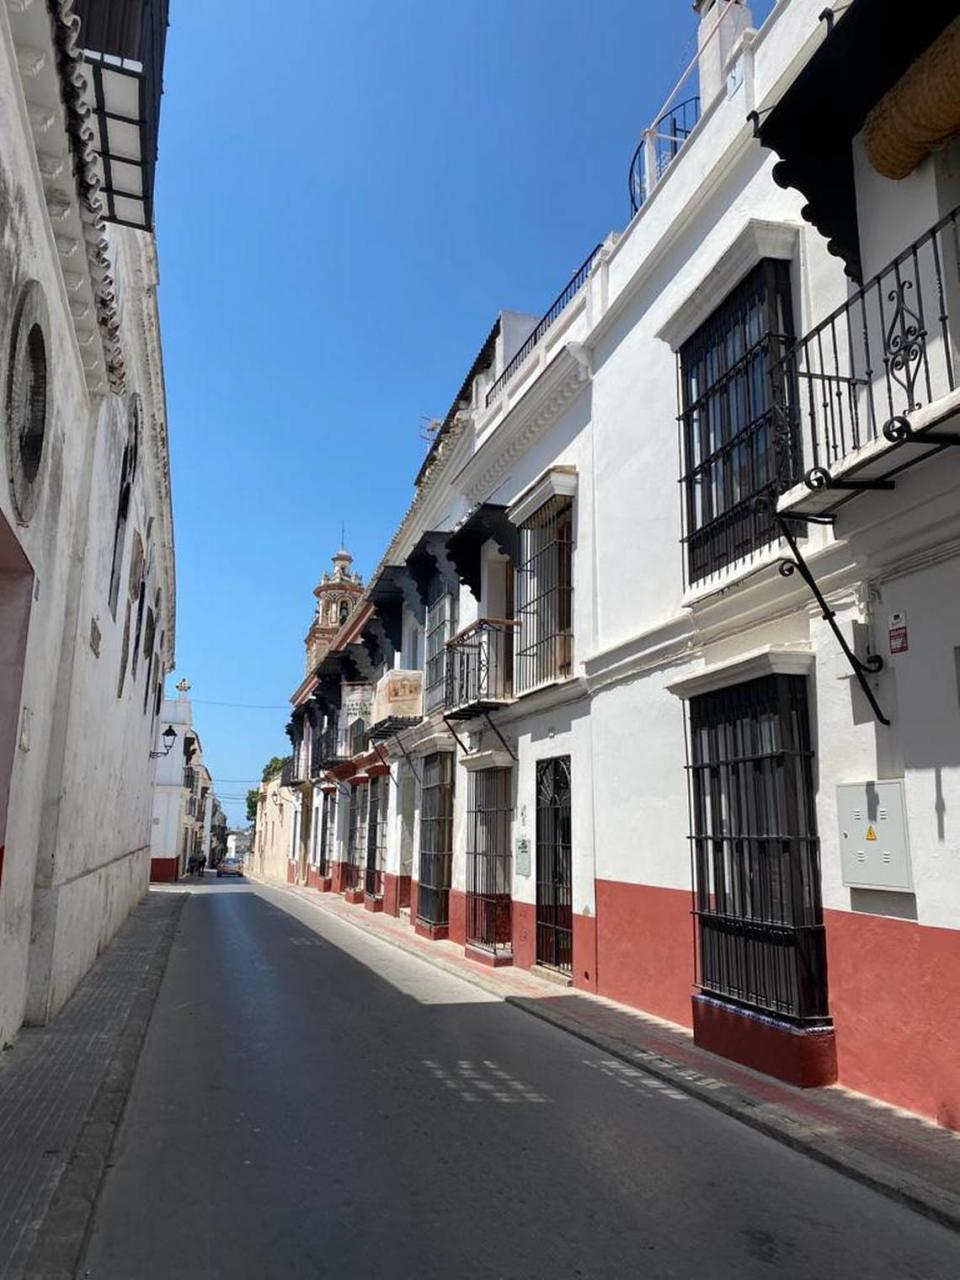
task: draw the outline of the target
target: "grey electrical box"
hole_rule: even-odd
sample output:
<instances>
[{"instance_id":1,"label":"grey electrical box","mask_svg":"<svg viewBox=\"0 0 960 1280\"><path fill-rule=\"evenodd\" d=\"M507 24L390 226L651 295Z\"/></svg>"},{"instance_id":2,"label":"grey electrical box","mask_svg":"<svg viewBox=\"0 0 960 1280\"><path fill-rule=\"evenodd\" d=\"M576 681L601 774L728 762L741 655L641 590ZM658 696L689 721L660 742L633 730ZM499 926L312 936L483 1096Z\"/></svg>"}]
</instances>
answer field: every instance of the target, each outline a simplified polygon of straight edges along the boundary
<instances>
[{"instance_id":1,"label":"grey electrical box","mask_svg":"<svg viewBox=\"0 0 960 1280\"><path fill-rule=\"evenodd\" d=\"M531 858L530 841L527 836L517 836L515 844L515 870L518 875L527 876L531 875Z\"/></svg>"},{"instance_id":2,"label":"grey electrical box","mask_svg":"<svg viewBox=\"0 0 960 1280\"><path fill-rule=\"evenodd\" d=\"M865 783L842 784L837 787L839 828L843 884L851 887L908 891L913 890L902 781L870 781Z\"/></svg>"}]
</instances>

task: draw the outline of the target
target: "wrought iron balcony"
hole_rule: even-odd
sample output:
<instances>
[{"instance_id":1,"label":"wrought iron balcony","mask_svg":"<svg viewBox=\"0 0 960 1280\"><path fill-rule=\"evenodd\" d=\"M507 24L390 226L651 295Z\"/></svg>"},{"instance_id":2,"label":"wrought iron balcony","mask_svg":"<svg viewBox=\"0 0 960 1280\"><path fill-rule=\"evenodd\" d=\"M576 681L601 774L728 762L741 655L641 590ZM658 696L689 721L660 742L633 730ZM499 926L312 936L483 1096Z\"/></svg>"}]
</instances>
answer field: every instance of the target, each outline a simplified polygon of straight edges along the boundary
<instances>
[{"instance_id":1,"label":"wrought iron balcony","mask_svg":"<svg viewBox=\"0 0 960 1280\"><path fill-rule=\"evenodd\" d=\"M327 726L320 735L319 744L319 761L322 769L332 768L350 759L351 755L348 731L347 727L336 723Z\"/></svg>"},{"instance_id":2,"label":"wrought iron balcony","mask_svg":"<svg viewBox=\"0 0 960 1280\"><path fill-rule=\"evenodd\" d=\"M631 215L635 215L658 183L700 119L700 98L694 96L668 108L644 134L631 160L629 171L629 187Z\"/></svg>"},{"instance_id":3,"label":"wrought iron balcony","mask_svg":"<svg viewBox=\"0 0 960 1280\"><path fill-rule=\"evenodd\" d=\"M573 274L570 280L538 322L531 333L486 393L485 403L488 407L500 394L506 384L525 362L546 333L587 281L594 261L602 246L597 244Z\"/></svg>"},{"instance_id":4,"label":"wrought iron balcony","mask_svg":"<svg viewBox=\"0 0 960 1280\"><path fill-rule=\"evenodd\" d=\"M363 718L358 718L349 725L349 753L351 757L365 754L369 749L369 743L368 724Z\"/></svg>"},{"instance_id":5,"label":"wrought iron balcony","mask_svg":"<svg viewBox=\"0 0 960 1280\"><path fill-rule=\"evenodd\" d=\"M784 514L827 515L862 491L894 488L894 474L950 445L960 444L960 398L957 393L960 340L960 269L959 210L952 211L798 342L772 368L780 457L795 459L794 474L804 473L804 481L780 497L779 510Z\"/></svg>"},{"instance_id":6,"label":"wrought iron balcony","mask_svg":"<svg viewBox=\"0 0 960 1280\"><path fill-rule=\"evenodd\" d=\"M481 619L462 631L447 643L445 713L452 718L467 718L503 705L511 700L513 681L513 644L514 624L511 620Z\"/></svg>"},{"instance_id":7,"label":"wrought iron balcony","mask_svg":"<svg viewBox=\"0 0 960 1280\"><path fill-rule=\"evenodd\" d=\"M303 781L302 772L299 766L298 759L298 752L291 757L287 757L284 761L281 772L281 786L286 787L294 787L299 785Z\"/></svg>"}]
</instances>

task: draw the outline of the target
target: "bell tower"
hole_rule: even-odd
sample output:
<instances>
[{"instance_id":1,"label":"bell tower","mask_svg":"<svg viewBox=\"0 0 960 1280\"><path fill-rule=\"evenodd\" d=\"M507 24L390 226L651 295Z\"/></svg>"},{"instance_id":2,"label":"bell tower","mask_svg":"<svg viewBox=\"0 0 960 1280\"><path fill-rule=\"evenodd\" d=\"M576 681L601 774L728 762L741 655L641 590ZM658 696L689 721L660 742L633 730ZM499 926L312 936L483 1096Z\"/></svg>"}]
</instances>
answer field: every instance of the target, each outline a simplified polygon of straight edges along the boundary
<instances>
[{"instance_id":1,"label":"bell tower","mask_svg":"<svg viewBox=\"0 0 960 1280\"><path fill-rule=\"evenodd\" d=\"M342 545L332 558L333 570L324 572L314 591L317 602L315 616L305 639L306 651L306 669L308 674L315 669L327 652L340 629L351 617L363 594L363 584L360 574L352 571L353 557Z\"/></svg>"}]
</instances>

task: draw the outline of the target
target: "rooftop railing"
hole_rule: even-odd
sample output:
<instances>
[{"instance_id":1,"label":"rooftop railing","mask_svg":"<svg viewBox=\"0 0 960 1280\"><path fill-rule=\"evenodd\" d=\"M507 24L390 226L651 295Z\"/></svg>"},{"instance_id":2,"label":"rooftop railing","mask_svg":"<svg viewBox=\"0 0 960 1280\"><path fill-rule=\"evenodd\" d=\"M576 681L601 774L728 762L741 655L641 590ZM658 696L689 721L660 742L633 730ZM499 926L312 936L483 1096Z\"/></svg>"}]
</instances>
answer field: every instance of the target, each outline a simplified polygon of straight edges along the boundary
<instances>
[{"instance_id":1,"label":"rooftop railing","mask_svg":"<svg viewBox=\"0 0 960 1280\"><path fill-rule=\"evenodd\" d=\"M598 243L574 273L570 280L538 322L531 333L486 393L485 405L489 406L500 394L506 384L526 361L549 329L560 316L570 302L582 288L589 276L594 261L602 246Z\"/></svg>"},{"instance_id":2,"label":"rooftop railing","mask_svg":"<svg viewBox=\"0 0 960 1280\"><path fill-rule=\"evenodd\" d=\"M700 119L700 98L693 96L668 108L644 134L631 160L628 176L631 214L635 215L656 186Z\"/></svg>"}]
</instances>

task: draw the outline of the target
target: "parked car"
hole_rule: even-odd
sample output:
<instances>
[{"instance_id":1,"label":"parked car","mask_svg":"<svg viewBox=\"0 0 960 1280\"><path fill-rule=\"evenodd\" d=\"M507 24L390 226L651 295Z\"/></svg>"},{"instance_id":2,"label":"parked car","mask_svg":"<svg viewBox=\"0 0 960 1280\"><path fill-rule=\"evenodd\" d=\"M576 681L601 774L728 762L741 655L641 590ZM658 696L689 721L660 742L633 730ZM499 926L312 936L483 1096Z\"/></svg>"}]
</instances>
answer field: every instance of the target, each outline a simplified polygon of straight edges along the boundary
<instances>
[{"instance_id":1,"label":"parked car","mask_svg":"<svg viewBox=\"0 0 960 1280\"><path fill-rule=\"evenodd\" d=\"M218 865L216 870L218 878L225 875L234 875L242 877L244 873L244 864L239 858L231 857L226 857Z\"/></svg>"}]
</instances>

